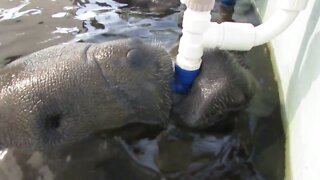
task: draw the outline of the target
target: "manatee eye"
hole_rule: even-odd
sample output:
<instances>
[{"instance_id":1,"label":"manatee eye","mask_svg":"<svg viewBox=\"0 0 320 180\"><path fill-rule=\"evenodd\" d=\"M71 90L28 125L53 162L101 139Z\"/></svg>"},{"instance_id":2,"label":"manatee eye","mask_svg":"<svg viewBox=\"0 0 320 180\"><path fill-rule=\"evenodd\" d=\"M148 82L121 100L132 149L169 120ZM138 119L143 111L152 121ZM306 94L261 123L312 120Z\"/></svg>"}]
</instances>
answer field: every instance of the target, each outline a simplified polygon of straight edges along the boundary
<instances>
[{"instance_id":1,"label":"manatee eye","mask_svg":"<svg viewBox=\"0 0 320 180\"><path fill-rule=\"evenodd\" d=\"M145 57L143 52L140 50L136 49L132 49L128 51L127 56L127 60L129 64L129 66L133 68L133 69L137 69L138 70L144 67L145 67L146 63L146 61L142 60L148 57Z\"/></svg>"},{"instance_id":2,"label":"manatee eye","mask_svg":"<svg viewBox=\"0 0 320 180\"><path fill-rule=\"evenodd\" d=\"M56 115L51 115L46 118L45 125L48 129L56 129L60 127L61 115L62 114L54 114Z\"/></svg>"}]
</instances>

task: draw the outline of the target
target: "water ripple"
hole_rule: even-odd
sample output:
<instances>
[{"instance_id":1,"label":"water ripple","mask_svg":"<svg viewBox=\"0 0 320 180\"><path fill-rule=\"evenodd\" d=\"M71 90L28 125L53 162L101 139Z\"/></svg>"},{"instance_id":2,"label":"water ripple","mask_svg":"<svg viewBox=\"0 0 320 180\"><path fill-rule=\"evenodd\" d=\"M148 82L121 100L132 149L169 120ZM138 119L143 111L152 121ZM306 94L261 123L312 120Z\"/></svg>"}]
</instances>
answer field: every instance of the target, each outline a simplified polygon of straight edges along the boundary
<instances>
[{"instance_id":1,"label":"water ripple","mask_svg":"<svg viewBox=\"0 0 320 180\"><path fill-rule=\"evenodd\" d=\"M21 4L15 7L7 9L1 8L0 9L0 21L10 20L11 19L15 19L22 16L33 15L41 14L41 10L39 9L30 9L23 11L21 11L23 8L30 4L30 1L28 0L24 0L26 1L22 1Z\"/></svg>"}]
</instances>

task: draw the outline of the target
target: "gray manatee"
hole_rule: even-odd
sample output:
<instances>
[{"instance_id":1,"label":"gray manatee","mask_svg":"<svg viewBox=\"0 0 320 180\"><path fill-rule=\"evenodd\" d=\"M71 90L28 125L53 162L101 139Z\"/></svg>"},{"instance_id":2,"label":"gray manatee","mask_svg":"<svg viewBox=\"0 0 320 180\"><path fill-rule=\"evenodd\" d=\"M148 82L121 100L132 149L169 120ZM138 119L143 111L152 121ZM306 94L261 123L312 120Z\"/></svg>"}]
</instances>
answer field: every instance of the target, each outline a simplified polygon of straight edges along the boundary
<instances>
[{"instance_id":1,"label":"gray manatee","mask_svg":"<svg viewBox=\"0 0 320 180\"><path fill-rule=\"evenodd\" d=\"M100 44L81 43L77 44L60 45L48 48L19 59L0 70L0 147L17 147L31 149L44 149L77 141L97 132L116 129L129 124L138 123L166 127L170 120L189 128L205 128L213 125L217 122L222 120L224 115L242 108L250 100L253 81L246 69L231 53L217 51L208 51L204 54L201 72L189 94L184 96L178 101L171 92L170 87L173 76L172 61L167 52L159 46L146 44L138 40L118 40Z\"/></svg>"},{"instance_id":2,"label":"gray manatee","mask_svg":"<svg viewBox=\"0 0 320 180\"><path fill-rule=\"evenodd\" d=\"M117 128L133 122L162 125L167 124L171 103L169 84L171 80L172 68L169 55L162 49L155 46L146 45L136 40L122 40L101 44L77 44L61 45L48 48L17 60L7 66L0 71L0 144L5 147L29 147L37 149L75 141L97 131Z\"/></svg>"},{"instance_id":3,"label":"gray manatee","mask_svg":"<svg viewBox=\"0 0 320 180\"><path fill-rule=\"evenodd\" d=\"M179 97L179 100L175 100L172 110L172 113L177 123L185 127L196 129L202 129L211 126L220 121L230 114L231 112L235 112L246 107L246 106L250 101L254 94L256 89L256 83L255 79L249 71L245 61L241 55L225 51L215 50L207 50L202 57L203 60L200 73L187 96Z\"/></svg>"}]
</instances>

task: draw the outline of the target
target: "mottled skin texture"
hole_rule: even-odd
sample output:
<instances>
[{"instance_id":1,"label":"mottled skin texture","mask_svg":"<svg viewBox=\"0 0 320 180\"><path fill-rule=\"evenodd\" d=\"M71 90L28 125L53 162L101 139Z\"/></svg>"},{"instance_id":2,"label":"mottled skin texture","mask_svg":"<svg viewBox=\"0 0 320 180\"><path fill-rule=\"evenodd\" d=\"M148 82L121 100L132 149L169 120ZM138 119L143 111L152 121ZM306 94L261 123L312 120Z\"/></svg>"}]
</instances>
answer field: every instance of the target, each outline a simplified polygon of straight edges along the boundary
<instances>
[{"instance_id":1,"label":"mottled skin texture","mask_svg":"<svg viewBox=\"0 0 320 180\"><path fill-rule=\"evenodd\" d=\"M234 112L245 107L252 97L254 93L256 83L254 78L247 68L243 59L237 57L233 54L229 52L217 50L208 50L204 52L202 65L200 73L193 85L188 95L179 98L180 100L176 101L173 106L172 113L177 123L187 128L202 129L211 126L225 118L230 112Z\"/></svg>"},{"instance_id":2,"label":"mottled skin texture","mask_svg":"<svg viewBox=\"0 0 320 180\"><path fill-rule=\"evenodd\" d=\"M101 44L72 44L55 46L35 53L15 61L0 71L0 147L15 147L37 149L42 149L63 144L68 144L84 138L99 131L116 129L132 123L155 125L165 127L170 119L178 124L186 127L199 129L209 127L222 120L223 116L244 107L251 97L254 82L247 70L237 60L232 54L220 51L206 51L203 57L203 64L200 75L188 95L182 97L172 105L172 95L169 86L173 76L171 57L159 46L144 44L138 40L120 40Z\"/></svg>"},{"instance_id":3,"label":"mottled skin texture","mask_svg":"<svg viewBox=\"0 0 320 180\"><path fill-rule=\"evenodd\" d=\"M97 131L116 128L127 124L136 122L162 125L167 124L171 102L169 84L171 80L171 69L172 65L170 61L162 61L170 58L164 50L155 46L146 45L137 40L122 40L101 44L75 44L55 46L35 53L13 62L0 71L0 145L4 147L24 147L36 149L46 148L58 144L64 144L78 140Z\"/></svg>"}]
</instances>

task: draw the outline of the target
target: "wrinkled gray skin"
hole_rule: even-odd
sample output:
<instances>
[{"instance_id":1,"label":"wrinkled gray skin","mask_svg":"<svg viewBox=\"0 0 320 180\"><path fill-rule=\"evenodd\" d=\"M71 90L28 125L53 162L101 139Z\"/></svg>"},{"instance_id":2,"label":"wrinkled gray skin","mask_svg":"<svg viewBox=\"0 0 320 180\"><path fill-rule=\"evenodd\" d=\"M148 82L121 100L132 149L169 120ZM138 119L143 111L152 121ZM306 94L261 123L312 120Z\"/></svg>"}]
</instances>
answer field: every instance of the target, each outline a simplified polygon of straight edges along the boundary
<instances>
[{"instance_id":1,"label":"wrinkled gray skin","mask_svg":"<svg viewBox=\"0 0 320 180\"><path fill-rule=\"evenodd\" d=\"M59 144L64 144L75 141L101 130L118 128L127 124L136 122L163 125L167 124L171 103L169 84L172 74L172 65L166 52L157 46L146 45L137 40L122 40L99 44L74 44L54 46L27 56L12 63L0 71L0 144L4 147L17 147L37 149L45 148Z\"/></svg>"},{"instance_id":2,"label":"wrinkled gray skin","mask_svg":"<svg viewBox=\"0 0 320 180\"><path fill-rule=\"evenodd\" d=\"M254 93L256 88L256 81L249 72L244 61L244 60L229 52L217 50L209 50L204 52L202 65L200 73L187 96L179 97L180 100L176 101L173 107L173 115L175 120L181 125L185 127L199 129L206 128L213 125L218 122L230 113L244 108L248 104Z\"/></svg>"},{"instance_id":3,"label":"wrinkled gray skin","mask_svg":"<svg viewBox=\"0 0 320 180\"><path fill-rule=\"evenodd\" d=\"M63 144L67 144L84 138L96 132L115 129L131 123L138 123L156 125L165 127L168 123L171 110L173 119L183 126L191 128L205 128L217 122L225 114L243 107L250 100L252 81L247 71L231 54L218 51L206 52L203 58L203 64L201 72L189 94L183 97L172 106L172 95L169 87L173 75L171 57L159 46L143 44L140 40L119 40L100 44L74 44L54 46L17 60L0 70L0 147L15 147L37 149L44 149Z\"/></svg>"}]
</instances>

